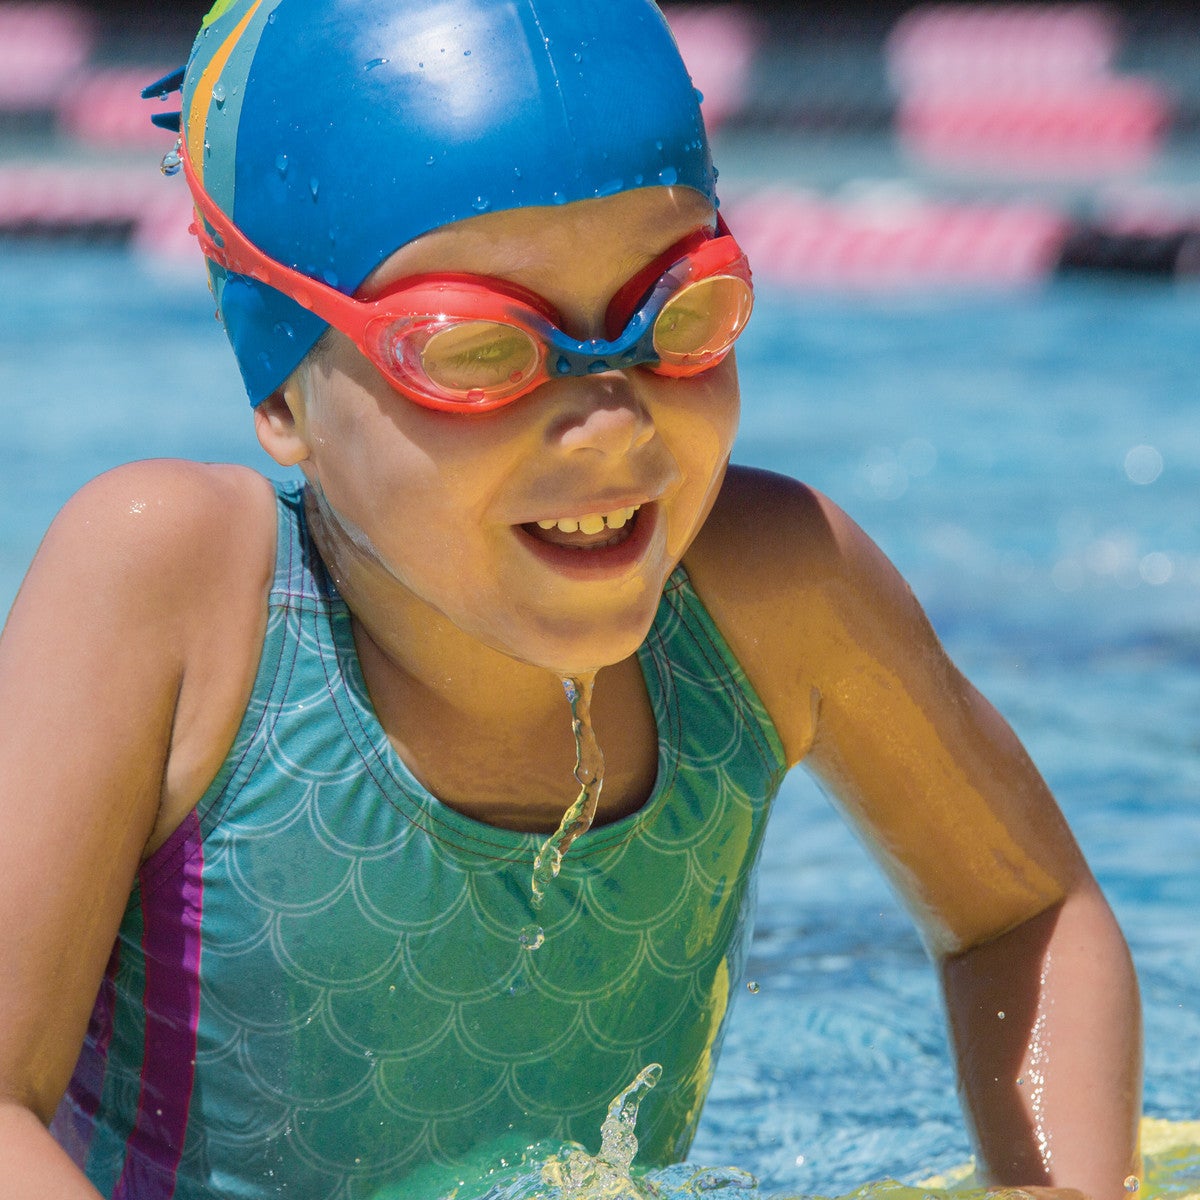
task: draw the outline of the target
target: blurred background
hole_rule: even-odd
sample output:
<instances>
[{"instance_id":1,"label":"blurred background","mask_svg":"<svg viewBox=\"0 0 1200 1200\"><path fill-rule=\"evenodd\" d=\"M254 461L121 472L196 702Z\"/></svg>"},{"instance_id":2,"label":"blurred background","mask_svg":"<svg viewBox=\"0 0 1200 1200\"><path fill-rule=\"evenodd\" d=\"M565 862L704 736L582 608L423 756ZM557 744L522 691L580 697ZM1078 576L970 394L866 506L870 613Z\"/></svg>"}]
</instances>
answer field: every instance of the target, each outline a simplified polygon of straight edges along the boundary
<instances>
[{"instance_id":1,"label":"blurred background","mask_svg":"<svg viewBox=\"0 0 1200 1200\"><path fill-rule=\"evenodd\" d=\"M1186 3L1039 4L764 3L669 7L668 12L702 92L732 212L744 198L752 204L759 269L798 285L1024 280L1063 267L1169 274L1191 271L1198 256L1188 237L1200 211L1200 11ZM34 1L0 6L0 237L106 237L163 255L187 253L179 222L183 188L165 190L138 166L171 145L171 136L151 127L139 87L183 62L207 2L160 5ZM767 185L789 194L744 195Z\"/></svg>"}]
</instances>

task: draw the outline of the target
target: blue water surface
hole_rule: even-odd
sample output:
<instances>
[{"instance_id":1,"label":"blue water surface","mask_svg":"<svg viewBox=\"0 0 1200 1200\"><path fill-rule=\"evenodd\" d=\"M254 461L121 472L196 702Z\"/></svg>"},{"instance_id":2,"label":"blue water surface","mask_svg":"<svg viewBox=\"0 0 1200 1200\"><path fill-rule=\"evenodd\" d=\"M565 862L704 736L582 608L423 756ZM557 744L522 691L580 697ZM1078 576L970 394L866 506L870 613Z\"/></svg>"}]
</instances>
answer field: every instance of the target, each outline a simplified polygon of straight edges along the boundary
<instances>
[{"instance_id":1,"label":"blue water surface","mask_svg":"<svg viewBox=\"0 0 1200 1200\"><path fill-rule=\"evenodd\" d=\"M1141 974L1147 1016L1147 1111L1170 1118L1196 1117L1200 1053L1199 824L1193 811L1200 785L1200 537L1196 516L1200 485L1200 288L1078 280L1020 294L805 298L766 292L740 350L745 414L736 459L799 476L835 497L878 540L913 585L954 656L1012 722L1051 782L1126 930ZM767 1189L835 1194L886 1176L912 1182L967 1158L933 976L910 926L865 855L803 773L793 774L778 805L762 875L757 942L694 1155L696 1162L737 1164L758 1174ZM0 249L0 610L7 609L44 527L69 493L97 472L132 458L175 455L269 466L253 440L249 410L198 271L164 272L117 250L21 251Z\"/></svg>"}]
</instances>

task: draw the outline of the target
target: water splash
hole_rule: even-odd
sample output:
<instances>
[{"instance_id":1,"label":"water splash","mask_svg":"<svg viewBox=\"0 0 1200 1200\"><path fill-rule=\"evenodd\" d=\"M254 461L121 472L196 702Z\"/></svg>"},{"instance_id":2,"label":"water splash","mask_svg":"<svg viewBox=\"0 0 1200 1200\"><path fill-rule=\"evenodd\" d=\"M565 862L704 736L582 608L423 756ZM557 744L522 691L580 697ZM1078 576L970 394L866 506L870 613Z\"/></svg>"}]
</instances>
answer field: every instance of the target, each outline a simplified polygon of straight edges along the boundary
<instances>
[{"instance_id":1,"label":"water splash","mask_svg":"<svg viewBox=\"0 0 1200 1200\"><path fill-rule=\"evenodd\" d=\"M636 1181L630 1174L638 1146L635 1129L641 1099L658 1083L662 1073L661 1064L653 1063L642 1069L632 1083L611 1101L601 1129L601 1147L596 1157L576 1148L560 1158L552 1158L543 1165L541 1175L543 1183L558 1190L563 1200L648 1200L661 1194L652 1183Z\"/></svg>"},{"instance_id":2,"label":"water splash","mask_svg":"<svg viewBox=\"0 0 1200 1200\"><path fill-rule=\"evenodd\" d=\"M601 1129L601 1147L595 1156L576 1143L558 1143L554 1148L539 1142L525 1148L519 1156L508 1155L481 1180L462 1184L468 1191L456 1191L457 1200L665 1200L715 1200L736 1195L738 1200L758 1195L756 1178L740 1168L709 1168L685 1164L645 1171L633 1166L638 1147L635 1129L642 1100L661 1078L662 1066L652 1062L611 1102Z\"/></svg>"},{"instance_id":3,"label":"water splash","mask_svg":"<svg viewBox=\"0 0 1200 1200\"><path fill-rule=\"evenodd\" d=\"M575 801L565 812L556 831L544 842L534 862L531 884L533 907L539 909L544 900L546 887L559 875L563 858L573 841L590 827L594 818L603 783L604 759L596 738L591 719L591 705L595 680L595 671L562 680L564 691L571 708L576 754L574 777L580 785L580 791Z\"/></svg>"}]
</instances>

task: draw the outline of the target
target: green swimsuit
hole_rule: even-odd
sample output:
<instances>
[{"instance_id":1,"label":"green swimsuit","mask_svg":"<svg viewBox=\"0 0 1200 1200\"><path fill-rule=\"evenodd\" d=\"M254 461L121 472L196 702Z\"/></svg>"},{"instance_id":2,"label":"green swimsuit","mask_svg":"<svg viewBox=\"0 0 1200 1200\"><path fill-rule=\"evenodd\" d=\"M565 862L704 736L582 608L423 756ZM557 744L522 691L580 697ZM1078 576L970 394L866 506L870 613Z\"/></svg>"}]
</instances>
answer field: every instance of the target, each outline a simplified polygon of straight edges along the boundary
<instances>
[{"instance_id":1,"label":"green swimsuit","mask_svg":"<svg viewBox=\"0 0 1200 1200\"><path fill-rule=\"evenodd\" d=\"M786 768L774 727L680 569L672 576L639 656L659 732L659 779L641 810L576 840L536 919L547 939L535 953L519 945L519 932L533 920L529 875L541 837L489 827L443 806L420 785L396 754L372 711L355 653L349 615L308 538L301 490L280 485L277 563L266 639L251 701L227 760L192 815L141 870L54 1133L104 1195L132 1200L293 1197L297 1200L368 1200L419 1168L461 1162L481 1146L504 1140L571 1139L595 1148L607 1104L648 1062L663 1064L663 1079L641 1107L639 1163L662 1164L683 1157L693 1136L751 938L755 866L769 806Z\"/></svg>"}]
</instances>

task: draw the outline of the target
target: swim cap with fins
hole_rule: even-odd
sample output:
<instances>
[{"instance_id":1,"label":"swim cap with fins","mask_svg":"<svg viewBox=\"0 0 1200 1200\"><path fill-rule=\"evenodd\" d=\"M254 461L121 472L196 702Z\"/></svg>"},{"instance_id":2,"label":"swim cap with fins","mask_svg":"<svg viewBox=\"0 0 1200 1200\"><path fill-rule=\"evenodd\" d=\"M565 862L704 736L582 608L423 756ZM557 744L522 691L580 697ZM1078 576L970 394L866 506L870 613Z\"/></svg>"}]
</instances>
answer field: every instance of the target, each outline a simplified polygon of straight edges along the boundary
<instances>
[{"instance_id":1,"label":"swim cap with fins","mask_svg":"<svg viewBox=\"0 0 1200 1200\"><path fill-rule=\"evenodd\" d=\"M696 189L715 205L715 179L698 98L661 13L648 0L218 0L195 43L183 82L182 145L206 191L253 243L278 260L349 294L398 247L437 227L485 212L566 203L648 186L676 184ZM327 327L320 319L265 284L210 266L214 291L252 403L257 405L284 382Z\"/></svg>"}]
</instances>

